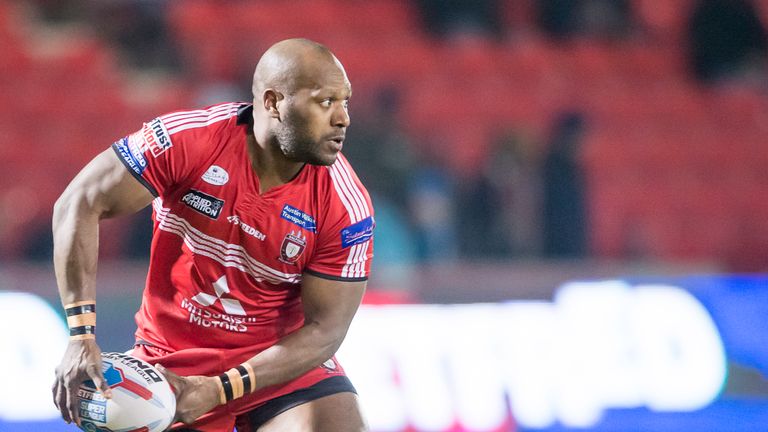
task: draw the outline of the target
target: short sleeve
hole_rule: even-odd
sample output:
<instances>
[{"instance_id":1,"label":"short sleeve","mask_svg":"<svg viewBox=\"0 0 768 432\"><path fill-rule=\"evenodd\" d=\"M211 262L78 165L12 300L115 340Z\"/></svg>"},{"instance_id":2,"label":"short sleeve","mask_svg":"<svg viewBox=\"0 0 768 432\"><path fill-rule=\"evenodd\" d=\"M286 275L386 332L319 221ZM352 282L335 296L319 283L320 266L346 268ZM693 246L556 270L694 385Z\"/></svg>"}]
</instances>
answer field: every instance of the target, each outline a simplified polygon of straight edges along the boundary
<instances>
[{"instance_id":1,"label":"short sleeve","mask_svg":"<svg viewBox=\"0 0 768 432\"><path fill-rule=\"evenodd\" d=\"M195 174L211 155L218 142L214 139L219 129L229 120L236 121L237 104L227 104L202 110L176 112L164 115L145 123L141 129L115 142L112 147L118 157L133 176L155 196L162 196L174 186L181 183L189 176Z\"/></svg>"},{"instance_id":2,"label":"short sleeve","mask_svg":"<svg viewBox=\"0 0 768 432\"><path fill-rule=\"evenodd\" d=\"M368 279L373 255L373 236L375 225L374 211L369 195L346 160L340 155L336 163L328 168L330 174L332 186L329 191L329 207L325 216L327 220L321 225L322 231L318 233L316 250L305 269L306 273L329 279L345 281L363 281Z\"/></svg>"}]
</instances>

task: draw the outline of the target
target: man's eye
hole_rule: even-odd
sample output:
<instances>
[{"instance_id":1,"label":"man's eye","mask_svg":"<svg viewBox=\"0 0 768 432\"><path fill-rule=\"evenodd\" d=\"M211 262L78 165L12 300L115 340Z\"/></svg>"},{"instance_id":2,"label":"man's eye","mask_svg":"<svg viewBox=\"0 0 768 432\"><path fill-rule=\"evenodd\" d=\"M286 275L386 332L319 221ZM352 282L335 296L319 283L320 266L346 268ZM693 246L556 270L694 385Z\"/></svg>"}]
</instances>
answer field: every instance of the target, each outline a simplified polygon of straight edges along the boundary
<instances>
[{"instance_id":1,"label":"man's eye","mask_svg":"<svg viewBox=\"0 0 768 432\"><path fill-rule=\"evenodd\" d=\"M330 107L332 104L332 100L330 99L326 99L321 102L322 107L323 106L326 107Z\"/></svg>"}]
</instances>

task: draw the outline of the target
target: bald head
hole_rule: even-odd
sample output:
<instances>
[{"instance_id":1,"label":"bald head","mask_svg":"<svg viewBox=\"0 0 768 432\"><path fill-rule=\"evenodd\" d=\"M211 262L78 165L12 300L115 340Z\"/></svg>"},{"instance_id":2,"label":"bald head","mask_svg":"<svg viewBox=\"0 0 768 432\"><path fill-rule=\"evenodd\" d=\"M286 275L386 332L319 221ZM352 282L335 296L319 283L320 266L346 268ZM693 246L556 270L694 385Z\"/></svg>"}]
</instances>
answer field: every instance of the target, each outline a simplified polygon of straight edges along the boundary
<instances>
[{"instance_id":1,"label":"bald head","mask_svg":"<svg viewBox=\"0 0 768 432\"><path fill-rule=\"evenodd\" d=\"M340 63L327 47L311 40L298 38L296 39L289 39L276 43L265 52L258 63L254 73L253 86L253 94L257 97L265 90L271 88L284 93L291 94L299 89L316 87L322 77L326 74L340 73L345 75L344 69Z\"/></svg>"},{"instance_id":2,"label":"bald head","mask_svg":"<svg viewBox=\"0 0 768 432\"><path fill-rule=\"evenodd\" d=\"M253 136L256 144L284 162L291 164L309 163L316 165L332 165L342 147L346 129L349 125L348 102L351 96L351 86L342 65L326 46L305 39L290 39L279 42L268 49L261 58L254 73Z\"/></svg>"}]
</instances>

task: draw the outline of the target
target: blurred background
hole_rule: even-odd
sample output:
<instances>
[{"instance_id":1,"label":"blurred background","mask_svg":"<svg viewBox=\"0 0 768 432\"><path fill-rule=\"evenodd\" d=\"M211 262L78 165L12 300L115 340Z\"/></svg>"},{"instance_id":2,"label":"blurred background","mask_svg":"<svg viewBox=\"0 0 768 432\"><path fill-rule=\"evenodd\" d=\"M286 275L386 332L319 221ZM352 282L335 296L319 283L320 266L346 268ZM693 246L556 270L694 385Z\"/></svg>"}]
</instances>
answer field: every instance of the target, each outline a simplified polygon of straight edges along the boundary
<instances>
[{"instance_id":1,"label":"blurred background","mask_svg":"<svg viewBox=\"0 0 768 432\"><path fill-rule=\"evenodd\" d=\"M185 0L0 0L0 289L3 327L27 329L24 335L0 334L13 347L0 376L28 392L24 398L7 386L0 391L0 430L67 430L51 411L48 387L67 338L41 317L63 326L51 263L52 240L50 224L53 203L79 169L100 151L161 113L229 101L251 101L250 80L257 60L267 47L287 37L308 37L329 46L345 66L353 86L352 121L344 151L371 194L377 212L376 256L365 304L340 355L361 391L375 431L428 431L589 430L602 431L763 431L768 423L768 129L768 0ZM99 281L100 341L106 350L125 350L132 344L133 320L144 280L151 225L149 210L132 217L103 222ZM399 336L373 346L365 335L382 333ZM39 386L23 385L19 378L41 374Z\"/></svg>"}]
</instances>

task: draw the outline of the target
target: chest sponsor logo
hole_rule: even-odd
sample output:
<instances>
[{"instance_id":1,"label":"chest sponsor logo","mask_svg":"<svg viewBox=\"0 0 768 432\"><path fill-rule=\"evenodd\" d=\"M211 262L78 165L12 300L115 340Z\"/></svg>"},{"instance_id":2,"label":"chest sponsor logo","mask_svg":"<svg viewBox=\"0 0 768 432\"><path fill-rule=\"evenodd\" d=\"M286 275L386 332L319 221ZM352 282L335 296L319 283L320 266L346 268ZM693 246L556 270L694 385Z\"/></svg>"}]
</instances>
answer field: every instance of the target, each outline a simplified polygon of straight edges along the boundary
<instances>
[{"instance_id":1,"label":"chest sponsor logo","mask_svg":"<svg viewBox=\"0 0 768 432\"><path fill-rule=\"evenodd\" d=\"M244 222L237 216L233 215L227 217L227 221L235 225L235 226L239 226L241 230L247 234L252 236L262 241L266 240L266 235L261 232L257 229L251 226Z\"/></svg>"},{"instance_id":2,"label":"chest sponsor logo","mask_svg":"<svg viewBox=\"0 0 768 432\"><path fill-rule=\"evenodd\" d=\"M221 276L213 285L214 295L202 291L191 298L182 298L181 307L189 313L188 322L204 328L222 329L227 331L241 333L247 332L249 325L256 323L256 318L248 316L240 302L231 296L226 276Z\"/></svg>"},{"instance_id":3,"label":"chest sponsor logo","mask_svg":"<svg viewBox=\"0 0 768 432\"><path fill-rule=\"evenodd\" d=\"M285 204L282 210L281 215L282 218L307 230L311 232L316 232L316 223L315 219L311 216L300 210L287 204Z\"/></svg>"},{"instance_id":4,"label":"chest sponsor logo","mask_svg":"<svg viewBox=\"0 0 768 432\"><path fill-rule=\"evenodd\" d=\"M134 173L140 176L147 167L147 162L133 140L126 137L118 141L114 144L120 156L123 160Z\"/></svg>"},{"instance_id":5,"label":"chest sponsor logo","mask_svg":"<svg viewBox=\"0 0 768 432\"><path fill-rule=\"evenodd\" d=\"M346 248L358 244L363 243L371 239L373 235L373 231L375 226L375 222L372 216L370 216L362 220L341 230L341 238L342 248Z\"/></svg>"},{"instance_id":6,"label":"chest sponsor logo","mask_svg":"<svg viewBox=\"0 0 768 432\"><path fill-rule=\"evenodd\" d=\"M228 172L222 168L216 165L211 165L208 169L201 177L203 181L210 184L220 186L225 184L228 182L229 178Z\"/></svg>"},{"instance_id":7,"label":"chest sponsor logo","mask_svg":"<svg viewBox=\"0 0 768 432\"><path fill-rule=\"evenodd\" d=\"M217 219L219 216L223 207L224 201L218 198L206 194L196 190L192 189L184 195L181 199L182 202L196 211L213 219Z\"/></svg>"},{"instance_id":8,"label":"chest sponsor logo","mask_svg":"<svg viewBox=\"0 0 768 432\"><path fill-rule=\"evenodd\" d=\"M155 158L173 146L172 145L170 135L162 121L158 117L150 122L145 124L143 130L143 137L148 149Z\"/></svg>"},{"instance_id":9,"label":"chest sponsor logo","mask_svg":"<svg viewBox=\"0 0 768 432\"><path fill-rule=\"evenodd\" d=\"M306 237L302 237L301 231L296 232L292 232L286 235L282 243L280 259L281 261L289 264L293 264L300 258L306 247Z\"/></svg>"}]
</instances>

